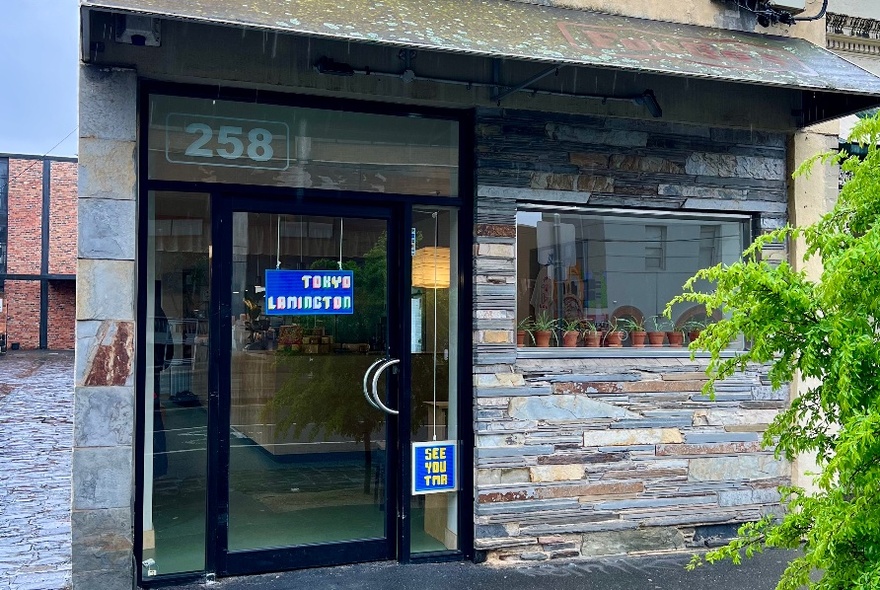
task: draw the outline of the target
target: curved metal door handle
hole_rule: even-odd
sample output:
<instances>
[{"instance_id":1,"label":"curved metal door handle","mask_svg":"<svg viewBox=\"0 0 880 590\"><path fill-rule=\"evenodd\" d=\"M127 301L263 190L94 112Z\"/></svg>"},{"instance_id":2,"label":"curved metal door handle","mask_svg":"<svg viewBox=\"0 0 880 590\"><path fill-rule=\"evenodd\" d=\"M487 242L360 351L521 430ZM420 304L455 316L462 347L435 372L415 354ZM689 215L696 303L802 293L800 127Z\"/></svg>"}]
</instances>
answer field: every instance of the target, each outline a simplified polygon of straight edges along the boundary
<instances>
[{"instance_id":1,"label":"curved metal door handle","mask_svg":"<svg viewBox=\"0 0 880 590\"><path fill-rule=\"evenodd\" d=\"M370 375L374 368L381 364L387 360L386 358L381 358L370 365L370 367L366 371L363 378L363 393L366 400L371 406L378 410L382 410L373 400L370 395L368 391L368 380Z\"/></svg>"},{"instance_id":2,"label":"curved metal door handle","mask_svg":"<svg viewBox=\"0 0 880 590\"><path fill-rule=\"evenodd\" d=\"M372 383L372 393L374 405L379 407L382 410L391 415L398 415L399 412L384 405L380 399L377 391L378 381L381 375L387 368L400 362L400 359L388 359L374 372Z\"/></svg>"}]
</instances>

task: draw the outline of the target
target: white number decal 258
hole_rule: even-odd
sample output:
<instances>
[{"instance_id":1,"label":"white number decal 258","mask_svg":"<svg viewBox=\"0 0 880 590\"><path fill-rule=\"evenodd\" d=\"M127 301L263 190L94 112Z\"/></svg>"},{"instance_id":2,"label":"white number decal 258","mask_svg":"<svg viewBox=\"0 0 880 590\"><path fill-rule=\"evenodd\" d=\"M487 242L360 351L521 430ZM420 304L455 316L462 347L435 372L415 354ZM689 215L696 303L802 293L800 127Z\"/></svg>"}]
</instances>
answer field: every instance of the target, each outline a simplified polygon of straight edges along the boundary
<instances>
[{"instance_id":1,"label":"white number decal 258","mask_svg":"<svg viewBox=\"0 0 880 590\"><path fill-rule=\"evenodd\" d=\"M250 129L247 133L247 147L241 137L244 132L243 127L223 125L219 127L217 135L217 143L221 146L216 149L216 154L222 158L231 160L240 158L246 152L248 158L254 161L261 162L269 161L275 154L271 143L273 136L271 132L264 128L257 127ZM191 123L184 128L187 133L200 135L185 149L186 156L212 158L215 152L205 146L213 139L214 131L209 125L202 123Z\"/></svg>"}]
</instances>

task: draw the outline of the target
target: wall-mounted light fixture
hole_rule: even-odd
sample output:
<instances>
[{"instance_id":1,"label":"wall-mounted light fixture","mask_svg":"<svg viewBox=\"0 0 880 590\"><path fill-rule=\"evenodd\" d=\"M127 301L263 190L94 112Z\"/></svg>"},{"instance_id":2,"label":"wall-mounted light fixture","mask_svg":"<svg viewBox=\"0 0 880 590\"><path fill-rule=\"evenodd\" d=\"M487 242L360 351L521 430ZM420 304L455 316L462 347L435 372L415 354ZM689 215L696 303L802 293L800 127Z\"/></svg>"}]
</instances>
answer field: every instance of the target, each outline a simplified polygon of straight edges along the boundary
<instances>
[{"instance_id":1,"label":"wall-mounted light fixture","mask_svg":"<svg viewBox=\"0 0 880 590\"><path fill-rule=\"evenodd\" d=\"M634 103L644 106L650 113L654 117L658 118L662 116L662 110L652 90L646 89L643 94L632 99Z\"/></svg>"},{"instance_id":2,"label":"wall-mounted light fixture","mask_svg":"<svg viewBox=\"0 0 880 590\"><path fill-rule=\"evenodd\" d=\"M392 73L375 71L368 68L357 70L347 63L339 62L323 55L314 64L315 71L322 74L342 76L351 76L358 74L369 76L379 76L394 77L400 79L407 84L420 80L446 84L464 85L468 87L477 86L492 88L490 99L499 105L503 99L519 91L526 91L536 94L545 94L580 99L600 100L604 103L610 101L628 102L645 107L651 115L658 118L662 116L662 110L653 91L649 88L639 95L625 95L621 96L571 93L553 91L530 89L531 85L551 74L556 73L567 64L555 64L517 85L512 87L500 88L497 84L456 80L419 76L407 65L402 73Z\"/></svg>"}]
</instances>

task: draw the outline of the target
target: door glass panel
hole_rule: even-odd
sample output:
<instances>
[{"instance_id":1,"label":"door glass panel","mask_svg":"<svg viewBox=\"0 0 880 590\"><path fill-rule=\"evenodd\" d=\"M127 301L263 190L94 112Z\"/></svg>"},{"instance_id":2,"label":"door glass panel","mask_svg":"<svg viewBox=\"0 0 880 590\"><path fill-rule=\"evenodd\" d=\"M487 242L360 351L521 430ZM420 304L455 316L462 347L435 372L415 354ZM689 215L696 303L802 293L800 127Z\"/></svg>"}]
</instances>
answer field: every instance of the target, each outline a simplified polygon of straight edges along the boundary
<instances>
[{"instance_id":1,"label":"door glass panel","mask_svg":"<svg viewBox=\"0 0 880 590\"><path fill-rule=\"evenodd\" d=\"M457 329L458 290L457 211L445 209L416 209L413 213L413 223L416 234L417 247L413 257L411 297L412 330L411 337L413 442L458 440L457 367L459 335ZM411 496L411 549L413 553L452 550L458 550L458 494L453 492Z\"/></svg>"},{"instance_id":2,"label":"door glass panel","mask_svg":"<svg viewBox=\"0 0 880 590\"><path fill-rule=\"evenodd\" d=\"M385 355L387 338L387 223L383 220L238 212L233 214L233 257L231 261L232 345L230 352L231 387L228 549L233 551L382 538L386 536L386 414L366 402L362 387L365 370ZM323 311L328 305L335 310L333 298L314 300L267 287L267 270L304 271L283 276L297 278L293 284L314 288L309 272L349 270L353 288L353 313ZM384 379L378 380L378 391L384 391Z\"/></svg>"},{"instance_id":3,"label":"door glass panel","mask_svg":"<svg viewBox=\"0 0 880 590\"><path fill-rule=\"evenodd\" d=\"M211 227L208 195L159 192L150 192L148 201L146 346L144 350L146 373L142 402L144 406L144 429L143 542L142 575L146 579L159 575L204 570L205 553L208 378L208 311L210 307L210 263Z\"/></svg>"}]
</instances>

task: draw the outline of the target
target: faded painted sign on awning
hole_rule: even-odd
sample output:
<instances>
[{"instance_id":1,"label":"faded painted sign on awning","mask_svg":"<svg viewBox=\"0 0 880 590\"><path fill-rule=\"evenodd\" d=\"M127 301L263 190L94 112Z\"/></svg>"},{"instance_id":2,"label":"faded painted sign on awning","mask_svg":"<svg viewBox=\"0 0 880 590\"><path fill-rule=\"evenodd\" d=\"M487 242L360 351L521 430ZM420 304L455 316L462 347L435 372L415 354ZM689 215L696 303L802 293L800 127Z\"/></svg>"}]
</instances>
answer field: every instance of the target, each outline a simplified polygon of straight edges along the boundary
<instances>
[{"instance_id":1,"label":"faded painted sign on awning","mask_svg":"<svg viewBox=\"0 0 880 590\"><path fill-rule=\"evenodd\" d=\"M805 40L624 17L502 0L433 0L421 2L406 0L255 0L245 3L233 0L83 0L83 6L125 12L299 34L485 56L609 68L793 88L880 96L880 78Z\"/></svg>"}]
</instances>

